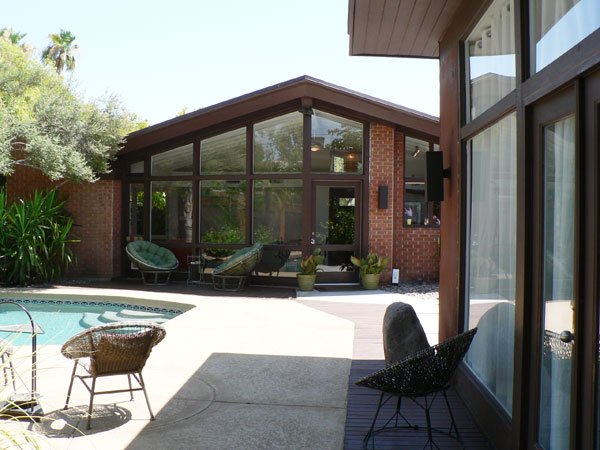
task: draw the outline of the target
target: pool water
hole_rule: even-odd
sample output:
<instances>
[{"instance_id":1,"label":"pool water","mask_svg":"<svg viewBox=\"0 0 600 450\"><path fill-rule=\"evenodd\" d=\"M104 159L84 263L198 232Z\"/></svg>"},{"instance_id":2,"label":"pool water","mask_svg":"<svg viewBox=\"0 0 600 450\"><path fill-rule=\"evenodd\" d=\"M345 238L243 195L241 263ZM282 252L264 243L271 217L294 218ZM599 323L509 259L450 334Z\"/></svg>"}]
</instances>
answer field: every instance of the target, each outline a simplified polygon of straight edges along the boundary
<instances>
[{"instance_id":1,"label":"pool water","mask_svg":"<svg viewBox=\"0 0 600 450\"><path fill-rule=\"evenodd\" d=\"M62 344L72 336L90 327L102 324L130 320L139 320L163 323L184 312L177 309L157 308L121 303L48 300L20 300L11 300L27 308L35 323L43 329L44 333L37 336L37 344ZM30 324L26 313L20 307L10 304L0 304L0 325ZM10 340L14 345L22 345L31 341L31 335L23 333L17 336L13 333L0 332L0 337Z\"/></svg>"}]
</instances>

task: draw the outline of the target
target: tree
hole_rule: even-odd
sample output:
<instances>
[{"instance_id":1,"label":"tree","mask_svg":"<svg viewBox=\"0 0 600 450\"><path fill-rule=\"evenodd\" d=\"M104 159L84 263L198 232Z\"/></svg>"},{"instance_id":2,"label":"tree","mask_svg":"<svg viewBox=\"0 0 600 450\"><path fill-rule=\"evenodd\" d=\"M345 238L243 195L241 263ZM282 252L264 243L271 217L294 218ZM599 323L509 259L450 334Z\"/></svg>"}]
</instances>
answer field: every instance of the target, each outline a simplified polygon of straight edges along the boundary
<instances>
[{"instance_id":1,"label":"tree","mask_svg":"<svg viewBox=\"0 0 600 450\"><path fill-rule=\"evenodd\" d=\"M76 181L95 181L98 175L109 171L109 163L123 143L124 136L138 127L139 122L136 116L126 111L114 95L92 102L85 102L64 79L51 71L22 51L16 45L0 40L0 175L10 175L17 164L40 169L52 180L64 179Z\"/></svg>"},{"instance_id":2,"label":"tree","mask_svg":"<svg viewBox=\"0 0 600 450\"><path fill-rule=\"evenodd\" d=\"M0 37L4 40L10 42L15 45L19 45L21 44L21 40L27 35L24 33L15 32L12 28L6 28L6 27L0 30Z\"/></svg>"},{"instance_id":3,"label":"tree","mask_svg":"<svg viewBox=\"0 0 600 450\"><path fill-rule=\"evenodd\" d=\"M78 47L77 45L72 45L76 37L69 31L62 30L57 34L50 34L49 36L51 43L42 51L42 60L55 66L57 74L61 75L64 69L68 71L73 71L75 67L75 59L74 54Z\"/></svg>"}]
</instances>

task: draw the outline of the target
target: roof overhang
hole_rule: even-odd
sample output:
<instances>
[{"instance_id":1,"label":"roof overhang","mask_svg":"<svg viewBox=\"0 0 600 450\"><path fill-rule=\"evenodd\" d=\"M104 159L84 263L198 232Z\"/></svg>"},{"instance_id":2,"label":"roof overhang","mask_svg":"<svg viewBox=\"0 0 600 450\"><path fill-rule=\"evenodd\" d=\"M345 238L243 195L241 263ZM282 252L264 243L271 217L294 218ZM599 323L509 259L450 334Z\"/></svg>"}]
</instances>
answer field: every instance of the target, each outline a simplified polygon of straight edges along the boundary
<instances>
[{"instance_id":1,"label":"roof overhang","mask_svg":"<svg viewBox=\"0 0 600 450\"><path fill-rule=\"evenodd\" d=\"M349 0L348 32L350 36L350 55L439 58L439 43L457 11L462 0Z\"/></svg>"},{"instance_id":2,"label":"roof overhang","mask_svg":"<svg viewBox=\"0 0 600 450\"><path fill-rule=\"evenodd\" d=\"M127 136L125 147L119 152L119 156L141 149L176 140L182 137L200 133L204 130L217 128L223 124L231 123L257 114L261 112L278 106L297 103L299 107L303 99L310 99L317 109L321 103L354 112L371 121L384 124L415 135L429 137L435 140L439 139L440 127L439 118L353 91L307 76L297 78L172 119L135 132Z\"/></svg>"}]
</instances>

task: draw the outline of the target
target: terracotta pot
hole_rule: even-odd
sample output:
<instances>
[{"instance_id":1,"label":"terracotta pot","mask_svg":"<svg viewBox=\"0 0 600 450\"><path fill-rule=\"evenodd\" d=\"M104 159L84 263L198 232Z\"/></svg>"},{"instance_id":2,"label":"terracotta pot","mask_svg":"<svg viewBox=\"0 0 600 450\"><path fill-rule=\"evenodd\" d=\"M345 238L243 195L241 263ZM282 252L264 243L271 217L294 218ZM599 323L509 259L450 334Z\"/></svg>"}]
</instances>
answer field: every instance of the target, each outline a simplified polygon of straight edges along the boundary
<instances>
[{"instance_id":1,"label":"terracotta pot","mask_svg":"<svg viewBox=\"0 0 600 450\"><path fill-rule=\"evenodd\" d=\"M300 290L303 291L312 291L314 288L315 281L316 279L316 275L309 275L297 274L298 284Z\"/></svg>"},{"instance_id":2,"label":"terracotta pot","mask_svg":"<svg viewBox=\"0 0 600 450\"><path fill-rule=\"evenodd\" d=\"M362 286L366 289L371 290L377 289L379 285L380 275L381 274L365 274L361 276L361 282Z\"/></svg>"}]
</instances>

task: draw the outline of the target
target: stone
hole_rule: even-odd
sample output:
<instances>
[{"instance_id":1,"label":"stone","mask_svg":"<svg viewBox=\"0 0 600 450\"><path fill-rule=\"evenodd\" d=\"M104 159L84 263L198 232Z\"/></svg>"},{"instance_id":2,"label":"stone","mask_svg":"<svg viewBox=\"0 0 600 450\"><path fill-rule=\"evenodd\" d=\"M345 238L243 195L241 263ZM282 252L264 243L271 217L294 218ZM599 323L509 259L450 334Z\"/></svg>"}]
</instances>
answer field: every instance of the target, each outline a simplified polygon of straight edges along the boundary
<instances>
[{"instance_id":1,"label":"stone","mask_svg":"<svg viewBox=\"0 0 600 450\"><path fill-rule=\"evenodd\" d=\"M429 347L428 340L421 324L412 306L408 304L400 302L396 302L389 305L386 310L383 322L383 342L386 365L392 364L418 351Z\"/></svg>"}]
</instances>

